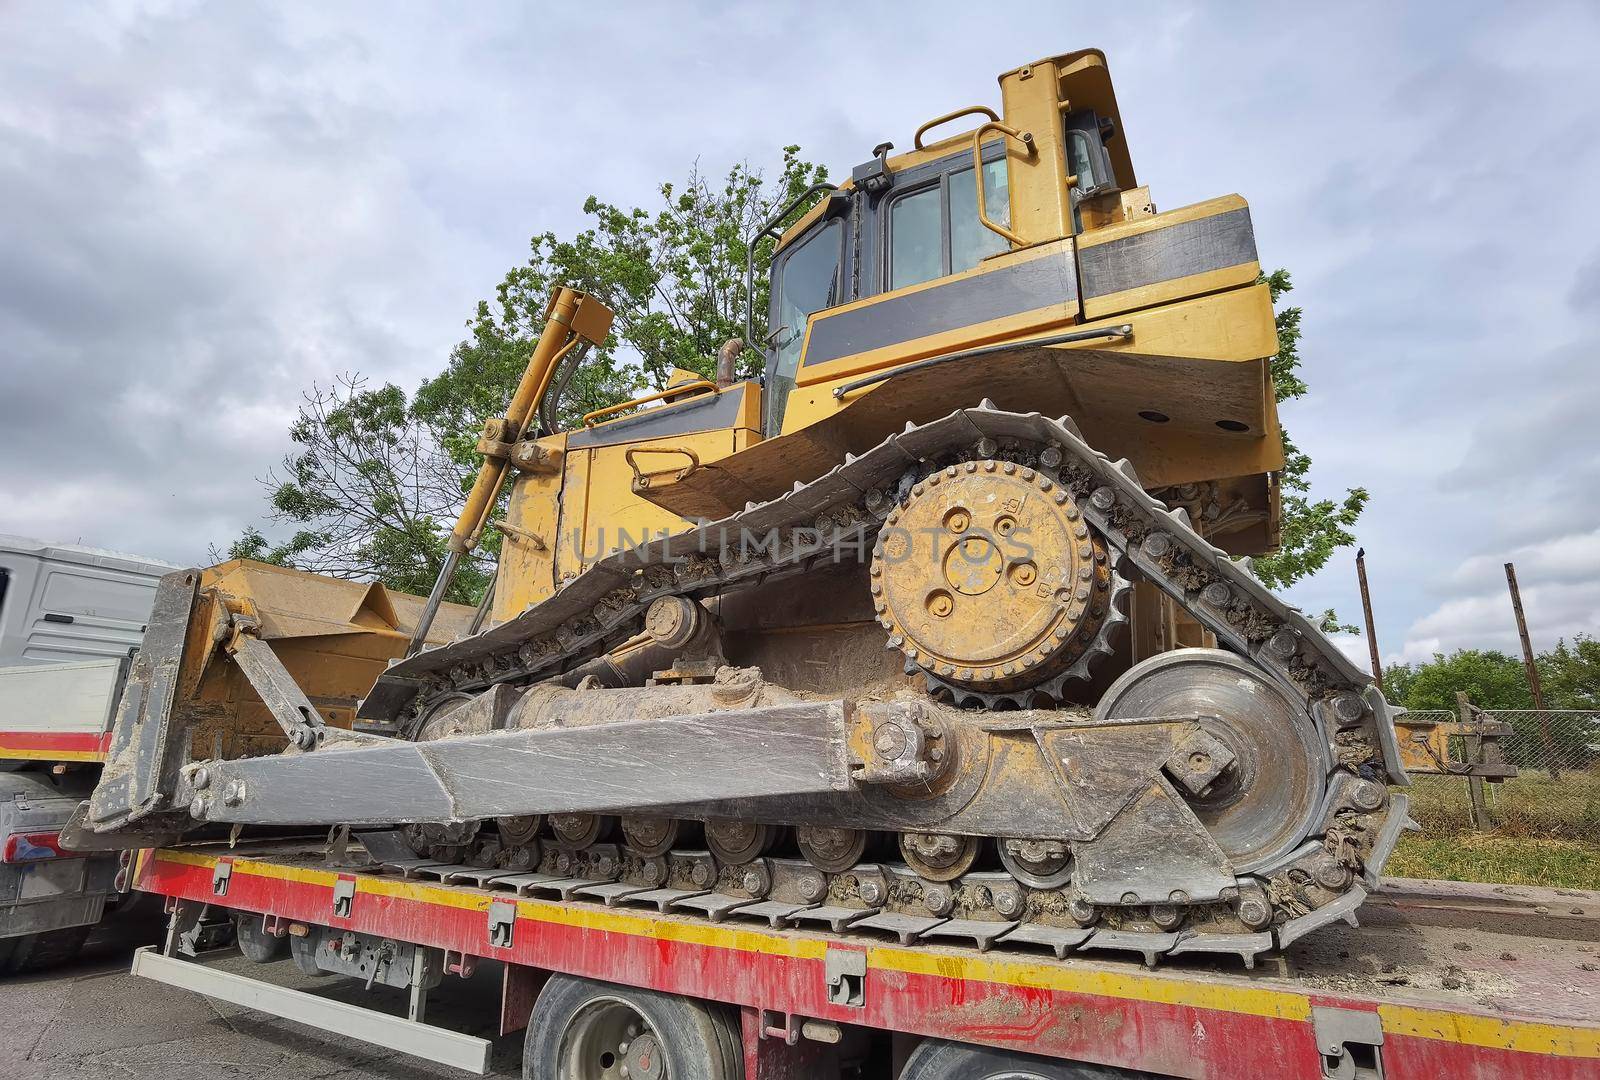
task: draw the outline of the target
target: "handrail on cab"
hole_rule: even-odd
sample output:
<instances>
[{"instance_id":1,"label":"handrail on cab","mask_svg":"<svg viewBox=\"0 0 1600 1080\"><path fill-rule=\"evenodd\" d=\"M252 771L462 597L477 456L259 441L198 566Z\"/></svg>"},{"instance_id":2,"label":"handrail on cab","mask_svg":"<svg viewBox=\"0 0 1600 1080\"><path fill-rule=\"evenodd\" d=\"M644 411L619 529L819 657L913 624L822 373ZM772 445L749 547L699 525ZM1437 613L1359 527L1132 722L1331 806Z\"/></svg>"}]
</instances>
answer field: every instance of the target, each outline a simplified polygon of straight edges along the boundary
<instances>
[{"instance_id":1,"label":"handrail on cab","mask_svg":"<svg viewBox=\"0 0 1600 1080\"><path fill-rule=\"evenodd\" d=\"M671 387L651 395L622 402L585 414L580 421L583 426L591 426L597 419L670 396L674 396L700 390L710 390L714 392L718 389L717 384L711 380L701 379L696 381Z\"/></svg>"},{"instance_id":2,"label":"handrail on cab","mask_svg":"<svg viewBox=\"0 0 1600 1080\"><path fill-rule=\"evenodd\" d=\"M986 106L978 105L972 105L954 111L933 119L925 123L917 129L914 135L914 149L919 150L925 149L921 138L931 129L958 118L966 115L979 114L987 116L991 122L998 122L1000 118L993 110Z\"/></svg>"},{"instance_id":3,"label":"handrail on cab","mask_svg":"<svg viewBox=\"0 0 1600 1080\"><path fill-rule=\"evenodd\" d=\"M983 164L981 156L981 138L988 130L995 130L1022 143L1030 158L1037 153L1037 147L1031 132L1021 132L994 119L979 126L972 134L972 147L978 216L982 225L1019 246L1028 247L1028 241L1019 234L990 220L985 211L986 196L983 177Z\"/></svg>"}]
</instances>

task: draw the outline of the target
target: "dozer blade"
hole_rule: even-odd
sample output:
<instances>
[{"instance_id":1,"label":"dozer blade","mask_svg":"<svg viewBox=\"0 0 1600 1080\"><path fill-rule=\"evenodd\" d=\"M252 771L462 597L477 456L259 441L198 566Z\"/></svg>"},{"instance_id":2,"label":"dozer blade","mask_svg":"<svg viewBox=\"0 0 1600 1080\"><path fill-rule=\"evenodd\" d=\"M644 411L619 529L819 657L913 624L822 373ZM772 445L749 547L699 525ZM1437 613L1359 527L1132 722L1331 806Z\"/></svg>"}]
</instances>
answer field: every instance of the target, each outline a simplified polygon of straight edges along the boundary
<instances>
[{"instance_id":1,"label":"dozer blade","mask_svg":"<svg viewBox=\"0 0 1600 1080\"><path fill-rule=\"evenodd\" d=\"M577 813L647 808L715 799L767 798L844 791L851 787L846 742L851 704L837 700L719 713L621 721L594 726L500 731L420 743L396 740L350 748L328 747L311 753L207 763L186 773L184 791L197 817L215 821L270 825L441 823L545 813Z\"/></svg>"},{"instance_id":2,"label":"dozer blade","mask_svg":"<svg viewBox=\"0 0 1600 1080\"><path fill-rule=\"evenodd\" d=\"M187 761L187 746L173 732L173 704L177 695L200 578L198 569L186 569L162 577L141 646L133 661L118 708L107 762L89 803L88 820L98 832L118 828L167 806L162 796L175 788L181 766Z\"/></svg>"}]
</instances>

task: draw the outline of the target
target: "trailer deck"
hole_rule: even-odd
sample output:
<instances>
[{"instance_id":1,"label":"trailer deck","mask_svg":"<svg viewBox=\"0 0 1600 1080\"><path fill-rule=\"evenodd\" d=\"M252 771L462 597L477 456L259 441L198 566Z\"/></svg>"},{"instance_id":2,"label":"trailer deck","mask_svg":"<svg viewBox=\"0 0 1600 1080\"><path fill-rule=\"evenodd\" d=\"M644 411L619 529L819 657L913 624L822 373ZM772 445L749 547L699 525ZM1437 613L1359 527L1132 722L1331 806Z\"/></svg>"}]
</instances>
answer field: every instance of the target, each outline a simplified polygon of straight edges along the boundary
<instances>
[{"instance_id":1,"label":"trailer deck","mask_svg":"<svg viewBox=\"0 0 1600 1080\"><path fill-rule=\"evenodd\" d=\"M298 923L347 929L439 949L459 972L481 957L506 963L502 1033L522 1027L545 972L554 971L726 1002L744 1010L748 1077L791 1075L806 1046L796 1038L803 1020L825 1020L1188 1077L1340 1075L1380 1057L1383 1077L1592 1077L1600 1075L1600 897L1590 893L1413 883L1390 884L1363 910L1364 927L1328 927L1255 971L1218 957L1176 958L1156 968L1097 954L1003 954L919 943L909 946L862 932L823 933L744 922L713 922L584 900L549 900L479 887L327 865L320 845L283 843L154 850L140 864L136 887L169 897L273 916L280 928Z\"/></svg>"}]
</instances>

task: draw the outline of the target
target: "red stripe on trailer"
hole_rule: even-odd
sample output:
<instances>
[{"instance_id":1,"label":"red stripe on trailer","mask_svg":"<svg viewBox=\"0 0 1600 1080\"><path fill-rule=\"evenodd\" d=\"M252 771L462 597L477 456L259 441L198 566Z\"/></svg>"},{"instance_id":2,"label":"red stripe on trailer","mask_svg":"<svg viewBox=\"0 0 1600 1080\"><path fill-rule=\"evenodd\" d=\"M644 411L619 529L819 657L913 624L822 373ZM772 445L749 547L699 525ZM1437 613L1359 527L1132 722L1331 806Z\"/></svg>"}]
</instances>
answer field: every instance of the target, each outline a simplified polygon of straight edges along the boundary
<instances>
[{"instance_id":1,"label":"red stripe on trailer","mask_svg":"<svg viewBox=\"0 0 1600 1080\"><path fill-rule=\"evenodd\" d=\"M1027 969L1029 963L980 959L940 949L904 949L854 942L825 945L869 953L862 1008L835 1005L826 1000L824 943L815 937L769 932L734 923L710 927L677 917L522 900L510 949L488 946L488 908L499 896L472 889L357 875L357 894L347 919L333 915L334 873L235 860L224 897L212 895L212 860L187 853L159 853L144 861L140 889L588 977L802 1016L1191 1077L1318 1076L1322 1066L1309 1017L1312 1005L1375 1011L1386 1021L1384 1060L1388 1076L1575 1080L1600 1074L1600 1061L1583 1046L1563 1057L1559 1044L1539 1053L1516 1045L1531 1041L1526 1032L1486 1046L1469 1038L1499 1023L1534 1030L1543 1026L1462 1014L1447 1015L1438 1037L1423 1037L1398 1030L1434 1013L1337 996L1199 984L1188 979L1108 974L1108 980L1149 983L1153 994L1135 998L972 977L972 968ZM586 921L653 928L632 933L580 924ZM1200 1000L1159 1001L1163 986L1182 990L1168 995ZM1094 981L1093 971L1083 967L1081 982Z\"/></svg>"},{"instance_id":2,"label":"red stripe on trailer","mask_svg":"<svg viewBox=\"0 0 1600 1080\"><path fill-rule=\"evenodd\" d=\"M0 730L0 747L32 751L58 750L79 753L106 753L109 749L112 733L25 731Z\"/></svg>"}]
</instances>

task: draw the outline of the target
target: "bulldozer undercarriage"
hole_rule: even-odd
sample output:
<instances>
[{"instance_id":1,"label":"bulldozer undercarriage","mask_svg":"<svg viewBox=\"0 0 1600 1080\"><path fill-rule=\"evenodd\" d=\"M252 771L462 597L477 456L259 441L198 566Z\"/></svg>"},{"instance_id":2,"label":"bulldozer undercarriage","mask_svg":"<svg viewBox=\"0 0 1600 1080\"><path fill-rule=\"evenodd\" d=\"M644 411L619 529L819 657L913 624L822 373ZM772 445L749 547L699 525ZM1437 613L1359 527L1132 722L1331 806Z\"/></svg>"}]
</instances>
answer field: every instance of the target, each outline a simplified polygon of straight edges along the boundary
<instances>
[{"instance_id":1,"label":"bulldozer undercarriage","mask_svg":"<svg viewBox=\"0 0 1600 1080\"><path fill-rule=\"evenodd\" d=\"M473 637L402 660L378 680L361 713L400 732L396 740L326 731L279 756L186 765L168 804L204 821L405 827L366 835L370 852L397 870L504 889L645 905L702 917L855 928L990 947L1115 948L1144 956L1218 951L1252 958L1355 911L1409 820L1390 709L1366 677L1313 625L1143 490L1130 467L1091 450L1070 420L1001 411L988 402L903 431L784 496L716 522L608 555L520 616ZM843 562L863 565L873 615L921 688L846 697L788 689L727 661L699 622L704 602ZM1131 582L1147 582L1169 596L1226 647L1164 652L1136 664L1108 686L1096 675L1126 622ZM604 678L607 655L644 632L679 650L645 686Z\"/></svg>"}]
</instances>

